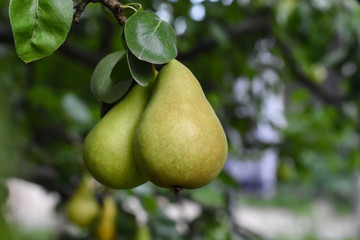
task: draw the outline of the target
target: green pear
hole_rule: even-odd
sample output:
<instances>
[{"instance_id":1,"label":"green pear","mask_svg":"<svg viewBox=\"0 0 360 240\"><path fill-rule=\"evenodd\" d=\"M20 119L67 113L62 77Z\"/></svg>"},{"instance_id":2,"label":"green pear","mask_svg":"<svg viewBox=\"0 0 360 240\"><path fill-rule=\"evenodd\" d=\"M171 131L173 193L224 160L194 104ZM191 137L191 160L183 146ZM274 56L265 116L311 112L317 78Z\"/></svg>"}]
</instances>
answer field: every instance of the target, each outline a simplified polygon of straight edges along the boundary
<instances>
[{"instance_id":1,"label":"green pear","mask_svg":"<svg viewBox=\"0 0 360 240\"><path fill-rule=\"evenodd\" d=\"M85 140L84 147L84 161L90 173L101 183L109 187L114 188L126 189L135 187L142 184L148 180L139 172L134 159L132 149L133 139L136 127L143 112L148 102L149 97L151 93L151 86L145 87L137 85L125 96L125 98L112 108L97 124L89 133Z\"/></svg>"},{"instance_id":2,"label":"green pear","mask_svg":"<svg viewBox=\"0 0 360 240\"><path fill-rule=\"evenodd\" d=\"M204 186L215 178L221 171L225 163L228 149L226 136L220 122L211 106L207 100L198 81L189 69L176 60L172 60L161 69L155 81L152 95L148 105L143 114L135 133L134 142L134 152L135 160L141 172L152 182L161 187L170 187L177 191L186 188L192 189Z\"/></svg>"},{"instance_id":3,"label":"green pear","mask_svg":"<svg viewBox=\"0 0 360 240\"><path fill-rule=\"evenodd\" d=\"M97 217L100 211L99 205L97 201L94 196L94 192L90 185L89 179L84 178L75 192L69 200L66 205L65 211L68 219L73 223L80 227L87 228L92 224Z\"/></svg>"}]
</instances>

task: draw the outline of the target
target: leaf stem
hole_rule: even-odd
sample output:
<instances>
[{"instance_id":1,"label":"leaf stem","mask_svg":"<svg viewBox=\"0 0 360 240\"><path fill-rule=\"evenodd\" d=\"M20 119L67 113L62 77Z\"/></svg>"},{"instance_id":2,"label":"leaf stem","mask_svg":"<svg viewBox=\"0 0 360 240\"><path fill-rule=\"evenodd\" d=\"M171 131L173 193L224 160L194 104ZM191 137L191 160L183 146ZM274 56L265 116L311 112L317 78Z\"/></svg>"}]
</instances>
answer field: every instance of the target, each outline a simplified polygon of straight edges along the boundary
<instances>
[{"instance_id":1,"label":"leaf stem","mask_svg":"<svg viewBox=\"0 0 360 240\"><path fill-rule=\"evenodd\" d=\"M131 6L127 5L124 5L120 7L124 9L127 8L131 9L135 12L137 12L137 9Z\"/></svg>"},{"instance_id":2,"label":"leaf stem","mask_svg":"<svg viewBox=\"0 0 360 240\"><path fill-rule=\"evenodd\" d=\"M143 8L141 4L139 3L127 3L129 4L125 4L125 6L136 6L138 8L137 11L140 10L144 9Z\"/></svg>"}]
</instances>

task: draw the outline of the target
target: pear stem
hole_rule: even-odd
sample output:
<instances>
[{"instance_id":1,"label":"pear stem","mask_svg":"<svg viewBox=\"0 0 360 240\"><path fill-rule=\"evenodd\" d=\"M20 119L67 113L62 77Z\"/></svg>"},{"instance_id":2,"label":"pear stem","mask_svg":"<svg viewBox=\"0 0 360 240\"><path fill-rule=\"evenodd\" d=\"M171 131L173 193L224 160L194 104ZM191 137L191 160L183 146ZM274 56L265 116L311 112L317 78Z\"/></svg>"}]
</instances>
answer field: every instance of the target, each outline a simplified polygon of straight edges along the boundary
<instances>
[{"instance_id":1,"label":"pear stem","mask_svg":"<svg viewBox=\"0 0 360 240\"><path fill-rule=\"evenodd\" d=\"M173 186L172 185L171 190L176 198L177 197L178 197L182 195L184 191L184 188L180 186Z\"/></svg>"}]
</instances>

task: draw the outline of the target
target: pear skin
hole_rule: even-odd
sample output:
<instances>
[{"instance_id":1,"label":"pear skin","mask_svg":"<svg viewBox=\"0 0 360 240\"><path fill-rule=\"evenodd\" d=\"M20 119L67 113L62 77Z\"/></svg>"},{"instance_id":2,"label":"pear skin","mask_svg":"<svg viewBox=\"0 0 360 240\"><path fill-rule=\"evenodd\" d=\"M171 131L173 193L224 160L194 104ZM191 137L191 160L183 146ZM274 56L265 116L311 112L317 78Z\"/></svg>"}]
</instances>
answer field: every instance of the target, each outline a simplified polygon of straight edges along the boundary
<instances>
[{"instance_id":1,"label":"pear skin","mask_svg":"<svg viewBox=\"0 0 360 240\"><path fill-rule=\"evenodd\" d=\"M161 187L177 189L186 188L190 189L198 188L207 184L218 176L226 161L228 148L226 136L220 122L211 106L207 100L198 81L188 68L176 60L172 60L161 69L154 84L154 89L150 100L136 130L134 140L134 152L135 160L141 172L152 182Z\"/></svg>"},{"instance_id":2,"label":"pear skin","mask_svg":"<svg viewBox=\"0 0 360 240\"><path fill-rule=\"evenodd\" d=\"M111 188L127 189L135 187L142 184L147 180L138 169L134 160L132 150L133 139L136 127L143 112L148 102L149 97L151 93L151 87L143 87L136 85L125 97L125 98L112 108L97 124L86 137L84 145L84 161L89 171L97 181Z\"/></svg>"}]
</instances>

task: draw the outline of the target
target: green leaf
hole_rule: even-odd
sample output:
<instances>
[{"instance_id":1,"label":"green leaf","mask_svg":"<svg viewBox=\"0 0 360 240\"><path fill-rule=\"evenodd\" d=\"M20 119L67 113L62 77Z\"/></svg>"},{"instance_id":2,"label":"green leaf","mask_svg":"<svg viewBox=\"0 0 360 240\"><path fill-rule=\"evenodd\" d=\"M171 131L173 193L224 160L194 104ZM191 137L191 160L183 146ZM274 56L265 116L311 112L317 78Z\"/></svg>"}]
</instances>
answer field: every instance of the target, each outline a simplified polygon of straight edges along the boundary
<instances>
[{"instance_id":1,"label":"green leaf","mask_svg":"<svg viewBox=\"0 0 360 240\"><path fill-rule=\"evenodd\" d=\"M234 187L234 188L238 186L238 185L234 179L232 178L227 174L223 172L221 172L218 177L219 180L223 183L229 186Z\"/></svg>"},{"instance_id":2,"label":"green leaf","mask_svg":"<svg viewBox=\"0 0 360 240\"><path fill-rule=\"evenodd\" d=\"M9 13L17 53L22 60L27 63L50 55L64 42L71 26L73 13L73 0L25 0L10 0Z\"/></svg>"},{"instance_id":3,"label":"green leaf","mask_svg":"<svg viewBox=\"0 0 360 240\"><path fill-rule=\"evenodd\" d=\"M224 194L221 193L218 189L214 188L212 184L208 184L208 185L191 192L190 193L192 199L207 206L220 207L226 206L225 205L225 199Z\"/></svg>"},{"instance_id":4,"label":"green leaf","mask_svg":"<svg viewBox=\"0 0 360 240\"><path fill-rule=\"evenodd\" d=\"M177 53L175 32L169 24L162 20L156 14L146 11L139 11L131 16L127 21L124 28L125 37L127 45L130 50L138 59L156 64L163 64L168 62L176 57Z\"/></svg>"},{"instance_id":5,"label":"green leaf","mask_svg":"<svg viewBox=\"0 0 360 240\"><path fill-rule=\"evenodd\" d=\"M146 195L141 198L142 202L142 204L146 210L150 213L154 214L157 209L158 209L156 200L155 199L152 195Z\"/></svg>"},{"instance_id":6,"label":"green leaf","mask_svg":"<svg viewBox=\"0 0 360 240\"><path fill-rule=\"evenodd\" d=\"M148 62L142 61L137 58L133 55L131 51L127 51L127 59L130 71L133 78L136 82L142 86L147 86L149 83L154 77L152 64Z\"/></svg>"},{"instance_id":7,"label":"green leaf","mask_svg":"<svg viewBox=\"0 0 360 240\"><path fill-rule=\"evenodd\" d=\"M126 55L126 51L122 50L122 51L115 52L108 55L101 60L96 67L93 73L91 80L91 88L93 93L99 101L107 103L112 103L118 100L126 93L130 86L132 81L132 78L125 60Z\"/></svg>"}]
</instances>

